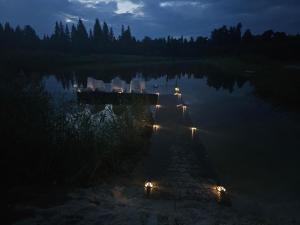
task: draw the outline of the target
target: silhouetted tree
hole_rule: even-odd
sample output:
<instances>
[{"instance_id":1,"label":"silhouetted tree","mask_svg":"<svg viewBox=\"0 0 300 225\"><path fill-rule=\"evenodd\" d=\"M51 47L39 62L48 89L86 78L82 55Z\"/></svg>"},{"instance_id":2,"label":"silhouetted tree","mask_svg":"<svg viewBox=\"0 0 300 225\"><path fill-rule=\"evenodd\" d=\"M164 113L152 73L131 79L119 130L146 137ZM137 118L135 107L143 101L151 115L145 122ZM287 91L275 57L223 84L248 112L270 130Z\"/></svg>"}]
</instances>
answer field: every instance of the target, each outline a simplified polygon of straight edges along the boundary
<instances>
[{"instance_id":1,"label":"silhouetted tree","mask_svg":"<svg viewBox=\"0 0 300 225\"><path fill-rule=\"evenodd\" d=\"M102 43L103 45L103 33L101 25L98 19L96 19L94 26L93 32L94 38L94 44L93 42L94 50L97 52L101 52L102 48L103 48Z\"/></svg>"},{"instance_id":2,"label":"silhouetted tree","mask_svg":"<svg viewBox=\"0 0 300 225\"><path fill-rule=\"evenodd\" d=\"M121 33L118 38L115 38L113 30L105 21L102 27L100 21L96 19L92 30L88 32L81 18L76 25L72 24L71 33L68 26L59 21L55 23L53 35L45 35L41 40L32 27L29 26L12 28L8 22L3 25L0 22L0 49L7 51L12 50L16 51L20 50L40 50L69 53L82 53L87 54L95 52L100 53L134 54L181 57L188 56L194 57L227 54L233 55L240 54L257 54L284 59L295 58L299 58L300 44L300 35L288 35L283 32L276 32L269 30L260 35L253 35L249 29L242 36L242 23L229 27L225 26L213 30L210 38L200 36L188 38L182 37L176 38L169 36L166 38L157 38L153 39L147 36L141 40L137 40L132 34L130 26L122 26Z\"/></svg>"},{"instance_id":3,"label":"silhouetted tree","mask_svg":"<svg viewBox=\"0 0 300 225\"><path fill-rule=\"evenodd\" d=\"M245 43L250 43L254 41L254 38L250 30L248 29L247 29L244 34L242 38L242 41Z\"/></svg>"}]
</instances>

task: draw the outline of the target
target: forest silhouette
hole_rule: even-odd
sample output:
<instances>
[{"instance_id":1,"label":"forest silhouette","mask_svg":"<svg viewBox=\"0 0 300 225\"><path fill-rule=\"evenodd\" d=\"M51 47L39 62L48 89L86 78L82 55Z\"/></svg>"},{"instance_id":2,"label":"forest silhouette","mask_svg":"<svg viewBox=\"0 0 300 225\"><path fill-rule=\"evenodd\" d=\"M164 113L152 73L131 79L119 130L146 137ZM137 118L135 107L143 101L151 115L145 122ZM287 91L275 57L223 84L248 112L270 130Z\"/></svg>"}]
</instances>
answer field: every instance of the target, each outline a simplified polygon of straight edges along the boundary
<instances>
[{"instance_id":1,"label":"forest silhouette","mask_svg":"<svg viewBox=\"0 0 300 225\"><path fill-rule=\"evenodd\" d=\"M19 27L13 28L7 21L4 25L0 23L0 49L2 49L2 54L9 52L32 52L36 51L48 53L66 53L87 55L88 54L115 54L157 56L186 57L197 57L221 55L238 55L242 54L255 55L261 55L281 59L298 59L300 48L300 35L291 35L284 32L276 32L272 30L268 30L260 34L255 35L248 29L242 33L242 24L239 23L235 26L223 26L212 31L210 37L206 37L200 36L196 38L174 37L170 36L163 38L151 38L147 36L139 40L132 35L131 28L123 26L119 36L115 35L112 27L109 27L106 22L101 23L97 18L92 29L88 30L81 19L77 23L70 26L61 22L56 22L52 35L45 35L41 38L31 26Z\"/></svg>"}]
</instances>

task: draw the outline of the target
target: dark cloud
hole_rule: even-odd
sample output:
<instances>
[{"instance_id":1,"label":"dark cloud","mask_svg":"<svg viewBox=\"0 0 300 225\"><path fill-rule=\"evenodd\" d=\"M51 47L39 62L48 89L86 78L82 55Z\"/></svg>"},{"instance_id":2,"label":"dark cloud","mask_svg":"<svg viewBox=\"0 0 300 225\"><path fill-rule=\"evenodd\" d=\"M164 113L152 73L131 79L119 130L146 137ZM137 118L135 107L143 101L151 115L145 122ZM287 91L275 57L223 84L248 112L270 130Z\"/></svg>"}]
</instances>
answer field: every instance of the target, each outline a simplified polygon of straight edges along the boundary
<instances>
[{"instance_id":1,"label":"dark cloud","mask_svg":"<svg viewBox=\"0 0 300 225\"><path fill-rule=\"evenodd\" d=\"M233 25L239 22L243 23L245 28L249 28L256 32L261 32L267 29L281 30L291 33L298 33L300 25L300 0L246 0L242 1L238 0L0 0L0 22L10 21L14 25L19 24L21 25L30 24L36 28L40 33L48 33L52 30L55 20L62 20L68 22L77 21L78 18L83 18L90 27L96 17L103 21L105 20L119 31L122 24L130 25L134 33L139 37L146 35L153 36L164 36L169 35L180 36L209 35L211 30L224 24Z\"/></svg>"}]
</instances>

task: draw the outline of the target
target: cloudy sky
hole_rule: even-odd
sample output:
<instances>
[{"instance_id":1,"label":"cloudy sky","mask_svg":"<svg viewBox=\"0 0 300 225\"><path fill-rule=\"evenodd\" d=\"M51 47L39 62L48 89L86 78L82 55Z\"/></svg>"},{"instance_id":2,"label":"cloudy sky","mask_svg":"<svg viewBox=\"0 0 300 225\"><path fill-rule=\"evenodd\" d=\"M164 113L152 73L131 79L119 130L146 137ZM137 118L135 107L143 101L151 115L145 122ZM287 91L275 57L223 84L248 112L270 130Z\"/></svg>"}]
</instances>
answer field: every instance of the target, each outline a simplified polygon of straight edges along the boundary
<instances>
[{"instance_id":1,"label":"cloudy sky","mask_svg":"<svg viewBox=\"0 0 300 225\"><path fill-rule=\"evenodd\" d=\"M117 34L122 24L130 25L134 34L138 37L142 37L146 35L153 37L172 35L175 36L193 36L200 35L209 36L211 29L224 25L234 25L239 22L243 23L244 28L250 28L255 33L270 29L285 31L289 33L296 33L300 32L300 0L0 0L0 22L10 21L13 25L19 24L22 25L31 24L40 34L52 32L54 21L61 20L67 23L74 23L81 17L89 27L96 17L106 22L114 27Z\"/></svg>"}]
</instances>

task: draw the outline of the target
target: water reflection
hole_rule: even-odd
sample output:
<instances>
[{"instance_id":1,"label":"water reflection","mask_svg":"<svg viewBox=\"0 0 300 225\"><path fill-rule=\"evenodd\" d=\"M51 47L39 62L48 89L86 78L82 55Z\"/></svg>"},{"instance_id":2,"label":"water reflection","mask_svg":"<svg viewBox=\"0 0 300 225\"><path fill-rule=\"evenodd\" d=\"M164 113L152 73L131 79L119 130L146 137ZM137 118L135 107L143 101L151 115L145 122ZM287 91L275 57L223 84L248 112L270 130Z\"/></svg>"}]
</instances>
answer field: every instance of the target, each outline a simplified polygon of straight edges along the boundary
<instances>
[{"instance_id":1,"label":"water reflection","mask_svg":"<svg viewBox=\"0 0 300 225\"><path fill-rule=\"evenodd\" d=\"M68 90L70 95L74 95L71 90L74 83L82 87L87 87L88 81L87 77L98 80L102 80L108 91L112 81L117 73L123 82L119 82L116 89L121 88L125 91L140 93L141 92L154 93L161 95L168 93L185 93L182 97L187 105L178 105L183 114L188 109L195 127L202 127L199 131L191 129L191 137L201 133L201 138L214 164L228 188L239 195L249 196L253 199L257 198L269 201L279 202L283 199L289 202L299 201L300 197L298 190L300 183L298 172L300 168L297 160L300 156L298 138L300 134L300 121L299 116L285 112L274 111L274 105L278 105L286 109L297 109L296 99L300 97L295 90L290 102L286 100L288 94L287 89L280 88L288 82L294 81L287 79L281 82L280 75L274 77L275 81L267 86L266 78L241 76L241 74L227 74L219 71L202 69L191 66L174 69L162 68L150 70L131 70L115 73L100 73L92 77L90 74L72 73L68 76L54 75L57 80L56 89ZM158 132L160 128L157 123L153 131ZM46 87L49 80L49 76L46 80ZM161 106L155 106L157 111ZM50 91L53 87L48 87Z\"/></svg>"}]
</instances>

